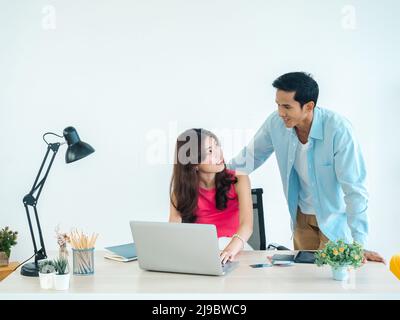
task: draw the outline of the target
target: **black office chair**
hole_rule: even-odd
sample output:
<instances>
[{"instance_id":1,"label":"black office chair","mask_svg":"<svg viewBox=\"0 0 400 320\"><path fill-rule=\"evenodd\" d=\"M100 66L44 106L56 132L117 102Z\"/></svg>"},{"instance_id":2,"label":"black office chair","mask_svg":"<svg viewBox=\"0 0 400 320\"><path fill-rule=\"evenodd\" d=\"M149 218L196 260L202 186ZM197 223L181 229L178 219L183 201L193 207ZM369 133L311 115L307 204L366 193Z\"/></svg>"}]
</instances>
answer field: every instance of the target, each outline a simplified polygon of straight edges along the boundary
<instances>
[{"instance_id":1,"label":"black office chair","mask_svg":"<svg viewBox=\"0 0 400 320\"><path fill-rule=\"evenodd\" d=\"M248 241L249 245L255 250L266 250L266 249L270 250L274 249L281 250L290 250L283 246L276 244L269 244L267 248L266 243L266 238L264 218L263 201L262 196L263 192L263 188L256 188L251 190L253 206L253 232L251 236Z\"/></svg>"}]
</instances>

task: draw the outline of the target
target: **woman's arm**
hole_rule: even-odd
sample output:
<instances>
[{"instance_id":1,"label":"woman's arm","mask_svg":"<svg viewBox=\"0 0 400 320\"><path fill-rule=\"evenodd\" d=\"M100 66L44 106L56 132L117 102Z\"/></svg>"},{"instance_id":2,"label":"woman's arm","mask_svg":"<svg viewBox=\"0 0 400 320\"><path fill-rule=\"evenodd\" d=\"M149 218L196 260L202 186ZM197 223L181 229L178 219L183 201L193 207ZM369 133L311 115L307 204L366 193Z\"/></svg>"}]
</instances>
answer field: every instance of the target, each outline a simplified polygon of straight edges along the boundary
<instances>
[{"instance_id":1,"label":"woman's arm","mask_svg":"<svg viewBox=\"0 0 400 320\"><path fill-rule=\"evenodd\" d=\"M240 225L237 233L246 243L252 234L253 230L253 206L251 192L251 187L250 180L248 175L237 175L238 181L236 186L236 190L238 197L239 205Z\"/></svg>"},{"instance_id":2,"label":"woman's arm","mask_svg":"<svg viewBox=\"0 0 400 320\"><path fill-rule=\"evenodd\" d=\"M182 219L180 214L178 210L174 207L172 203L170 201L170 209L169 222L180 223L182 222ZM172 196L172 202L173 200L175 204L176 203L176 199L174 193Z\"/></svg>"},{"instance_id":3,"label":"woman's arm","mask_svg":"<svg viewBox=\"0 0 400 320\"><path fill-rule=\"evenodd\" d=\"M237 175L238 181L235 186L236 192L238 196L240 224L237 233L240 238L234 236L230 242L221 254L221 259L224 263L228 260L233 260L237 253L241 251L244 245L241 239L245 242L247 242L251 235L253 231L253 208L251 192L251 186L249 177L246 175Z\"/></svg>"}]
</instances>

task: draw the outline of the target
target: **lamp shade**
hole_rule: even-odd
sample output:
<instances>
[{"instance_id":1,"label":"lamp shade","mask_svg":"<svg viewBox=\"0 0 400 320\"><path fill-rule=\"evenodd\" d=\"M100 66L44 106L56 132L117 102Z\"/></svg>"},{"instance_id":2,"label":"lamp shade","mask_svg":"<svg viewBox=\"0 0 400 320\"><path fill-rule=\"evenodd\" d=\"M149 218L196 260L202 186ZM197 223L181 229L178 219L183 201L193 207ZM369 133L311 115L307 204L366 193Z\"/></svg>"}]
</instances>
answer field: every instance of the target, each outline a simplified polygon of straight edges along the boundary
<instances>
[{"instance_id":1,"label":"lamp shade","mask_svg":"<svg viewBox=\"0 0 400 320\"><path fill-rule=\"evenodd\" d=\"M65 158L66 163L70 163L81 159L89 155L95 151L93 147L86 143L80 140L78 133L74 127L68 127L63 130L63 135L68 145Z\"/></svg>"}]
</instances>

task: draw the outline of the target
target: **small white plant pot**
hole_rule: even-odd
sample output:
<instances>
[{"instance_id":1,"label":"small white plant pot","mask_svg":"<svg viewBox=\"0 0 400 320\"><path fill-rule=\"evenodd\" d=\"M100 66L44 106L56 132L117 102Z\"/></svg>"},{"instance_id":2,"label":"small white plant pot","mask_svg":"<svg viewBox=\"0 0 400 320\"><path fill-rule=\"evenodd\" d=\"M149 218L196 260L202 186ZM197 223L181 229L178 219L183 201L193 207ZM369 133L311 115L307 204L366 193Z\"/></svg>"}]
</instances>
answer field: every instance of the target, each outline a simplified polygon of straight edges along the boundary
<instances>
[{"instance_id":1,"label":"small white plant pot","mask_svg":"<svg viewBox=\"0 0 400 320\"><path fill-rule=\"evenodd\" d=\"M337 281L345 281L348 279L349 275L349 267L347 266L342 266L334 268L332 266L332 271L333 279Z\"/></svg>"},{"instance_id":2,"label":"small white plant pot","mask_svg":"<svg viewBox=\"0 0 400 320\"><path fill-rule=\"evenodd\" d=\"M68 290L69 288L70 279L70 275L69 273L67 274L59 275L57 273L54 277L54 286L56 290Z\"/></svg>"},{"instance_id":3,"label":"small white plant pot","mask_svg":"<svg viewBox=\"0 0 400 320\"><path fill-rule=\"evenodd\" d=\"M54 283L54 279L55 273L41 273L39 272L40 287L43 289L49 289L53 288Z\"/></svg>"}]
</instances>

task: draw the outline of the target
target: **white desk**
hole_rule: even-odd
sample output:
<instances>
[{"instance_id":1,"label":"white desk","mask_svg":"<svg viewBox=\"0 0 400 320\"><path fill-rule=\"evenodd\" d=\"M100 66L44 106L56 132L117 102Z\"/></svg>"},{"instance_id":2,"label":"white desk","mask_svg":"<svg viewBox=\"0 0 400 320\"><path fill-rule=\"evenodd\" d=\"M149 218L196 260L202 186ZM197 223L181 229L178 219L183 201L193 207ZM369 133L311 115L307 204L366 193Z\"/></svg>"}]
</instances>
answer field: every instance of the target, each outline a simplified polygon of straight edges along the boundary
<instances>
[{"instance_id":1,"label":"white desk","mask_svg":"<svg viewBox=\"0 0 400 320\"><path fill-rule=\"evenodd\" d=\"M330 267L319 267L315 265L301 264L285 267L276 266L256 269L249 267L250 264L265 262L267 256L277 252L256 251L252 252L243 252L238 255L239 266L229 274L221 277L166 273L144 271L139 268L137 261L125 263L113 261L103 258L104 252L98 250L95 254L95 274L91 276L71 276L70 290L66 291L44 290L40 289L39 279L20 276L19 269L0 283L0 300L5 299L333 299L400 299L400 282L390 271L388 267L382 264L369 262L364 266L351 273L349 281L343 283L332 279ZM282 251L278 253L291 253Z\"/></svg>"}]
</instances>

